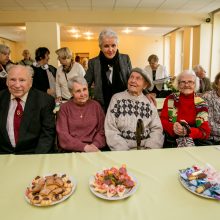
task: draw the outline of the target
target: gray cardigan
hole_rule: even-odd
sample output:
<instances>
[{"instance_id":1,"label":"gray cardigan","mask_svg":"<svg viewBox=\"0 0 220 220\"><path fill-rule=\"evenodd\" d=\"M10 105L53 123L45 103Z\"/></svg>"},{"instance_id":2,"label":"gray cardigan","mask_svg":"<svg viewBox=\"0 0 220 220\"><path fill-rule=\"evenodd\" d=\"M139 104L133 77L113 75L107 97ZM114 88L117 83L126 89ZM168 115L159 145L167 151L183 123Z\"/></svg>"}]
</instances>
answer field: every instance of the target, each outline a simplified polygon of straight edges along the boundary
<instances>
[{"instance_id":1,"label":"gray cardigan","mask_svg":"<svg viewBox=\"0 0 220 220\"><path fill-rule=\"evenodd\" d=\"M94 92L94 99L98 101L103 107L104 105L104 101L102 87L102 86L101 65L99 56L96 57L91 59L90 58L88 65L88 69L86 73L85 78L87 81L90 88L93 82L95 83ZM130 59L128 55L119 53L119 63L121 71L121 72L120 76L125 88L127 88L127 82L132 68Z\"/></svg>"}]
</instances>

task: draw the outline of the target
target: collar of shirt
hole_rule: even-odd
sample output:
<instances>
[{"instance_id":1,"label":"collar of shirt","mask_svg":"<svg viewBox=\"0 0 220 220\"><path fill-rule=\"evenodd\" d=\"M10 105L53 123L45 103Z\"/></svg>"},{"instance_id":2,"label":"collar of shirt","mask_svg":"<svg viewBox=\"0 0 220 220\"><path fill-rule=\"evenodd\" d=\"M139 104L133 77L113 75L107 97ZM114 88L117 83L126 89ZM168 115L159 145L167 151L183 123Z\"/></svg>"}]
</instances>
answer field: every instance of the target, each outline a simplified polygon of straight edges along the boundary
<instances>
[{"instance_id":1,"label":"collar of shirt","mask_svg":"<svg viewBox=\"0 0 220 220\"><path fill-rule=\"evenodd\" d=\"M28 95L28 91L25 95L20 98L24 104L25 102L26 104L27 97ZM15 96L11 94L10 99L10 100L14 100L15 98Z\"/></svg>"}]
</instances>

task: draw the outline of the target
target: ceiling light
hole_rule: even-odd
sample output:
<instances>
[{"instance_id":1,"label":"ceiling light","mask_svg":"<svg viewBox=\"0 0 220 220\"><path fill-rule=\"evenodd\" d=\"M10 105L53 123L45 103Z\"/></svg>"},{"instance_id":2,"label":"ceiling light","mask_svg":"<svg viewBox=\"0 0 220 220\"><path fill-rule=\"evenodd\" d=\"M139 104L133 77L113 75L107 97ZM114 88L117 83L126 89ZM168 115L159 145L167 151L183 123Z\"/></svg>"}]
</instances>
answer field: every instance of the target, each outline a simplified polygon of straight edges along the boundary
<instances>
[{"instance_id":1,"label":"ceiling light","mask_svg":"<svg viewBox=\"0 0 220 220\"><path fill-rule=\"evenodd\" d=\"M82 33L87 36L90 36L94 34L95 33L93 33L89 31Z\"/></svg>"},{"instance_id":2,"label":"ceiling light","mask_svg":"<svg viewBox=\"0 0 220 220\"><path fill-rule=\"evenodd\" d=\"M146 31L146 30L150 29L150 27L146 27L142 26L144 27L138 27L138 30Z\"/></svg>"},{"instance_id":3,"label":"ceiling light","mask_svg":"<svg viewBox=\"0 0 220 220\"><path fill-rule=\"evenodd\" d=\"M81 35L77 33L73 35L72 36L77 39L81 37Z\"/></svg>"},{"instance_id":4,"label":"ceiling light","mask_svg":"<svg viewBox=\"0 0 220 220\"><path fill-rule=\"evenodd\" d=\"M128 34L132 32L132 30L128 28L127 28L123 30L122 31L122 32Z\"/></svg>"},{"instance_id":5,"label":"ceiling light","mask_svg":"<svg viewBox=\"0 0 220 220\"><path fill-rule=\"evenodd\" d=\"M78 33L79 31L79 30L72 28L74 29L69 30L69 32L74 33Z\"/></svg>"}]
</instances>

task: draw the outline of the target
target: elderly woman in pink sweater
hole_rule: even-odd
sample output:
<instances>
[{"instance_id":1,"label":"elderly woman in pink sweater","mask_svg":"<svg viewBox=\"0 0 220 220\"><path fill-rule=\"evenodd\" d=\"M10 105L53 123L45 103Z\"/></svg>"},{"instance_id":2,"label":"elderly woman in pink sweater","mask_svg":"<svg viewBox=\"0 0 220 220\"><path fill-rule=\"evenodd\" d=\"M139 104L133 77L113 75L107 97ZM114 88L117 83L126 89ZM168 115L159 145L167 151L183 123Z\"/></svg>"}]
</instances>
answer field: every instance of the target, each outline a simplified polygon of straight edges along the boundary
<instances>
[{"instance_id":1,"label":"elderly woman in pink sweater","mask_svg":"<svg viewBox=\"0 0 220 220\"><path fill-rule=\"evenodd\" d=\"M58 136L58 141L61 148L67 151L74 152L95 152L104 147L106 144L104 132L104 120L105 116L103 111L99 103L93 100L89 100L88 87L87 82L82 76L78 76L71 79L68 84L72 94L73 98L64 104L62 104L58 115L56 128Z\"/></svg>"}]
</instances>

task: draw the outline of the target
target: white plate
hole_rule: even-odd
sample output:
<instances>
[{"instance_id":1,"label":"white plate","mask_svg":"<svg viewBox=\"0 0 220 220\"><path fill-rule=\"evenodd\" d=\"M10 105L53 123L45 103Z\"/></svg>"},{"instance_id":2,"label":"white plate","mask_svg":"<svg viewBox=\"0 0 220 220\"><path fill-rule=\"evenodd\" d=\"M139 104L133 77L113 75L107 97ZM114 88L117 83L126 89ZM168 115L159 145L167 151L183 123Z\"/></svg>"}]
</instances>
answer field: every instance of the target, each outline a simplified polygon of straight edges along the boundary
<instances>
[{"instance_id":1,"label":"white plate","mask_svg":"<svg viewBox=\"0 0 220 220\"><path fill-rule=\"evenodd\" d=\"M89 180L89 187L92 193L98 197L106 200L121 200L126 198L134 194L136 191L138 187L138 182L137 180L132 174L128 173L128 174L132 179L135 183L135 186L129 189L126 189L126 190L123 196L119 197L121 196L116 195L111 197L107 197L107 194L105 193L100 193L95 191L93 186L90 185L90 183L94 182L95 178L94 176L91 176Z\"/></svg>"},{"instance_id":2,"label":"white plate","mask_svg":"<svg viewBox=\"0 0 220 220\"><path fill-rule=\"evenodd\" d=\"M71 191L68 195L64 196L63 197L61 200L57 201L51 201L53 202L49 205L46 205L49 206L54 205L62 202L71 196L74 192L76 188L77 184L76 179L74 177L70 176L67 175L69 179L72 182L73 186ZM30 204L36 206L43 207L47 207L45 206L43 206L39 204L33 204L31 203L29 198L26 195L26 190L25 192L25 200ZM50 176L54 174L49 174L47 175L41 176L43 177ZM57 174L60 178L63 174ZM28 186L30 187L33 185L31 184Z\"/></svg>"},{"instance_id":3,"label":"white plate","mask_svg":"<svg viewBox=\"0 0 220 220\"><path fill-rule=\"evenodd\" d=\"M189 186L188 181L187 181L184 179L179 175L179 179L181 183L184 187L185 188L192 193L201 197L207 198L210 199L216 199L214 197L208 196L204 194L200 193L202 194L200 194L189 188Z\"/></svg>"}]
</instances>

